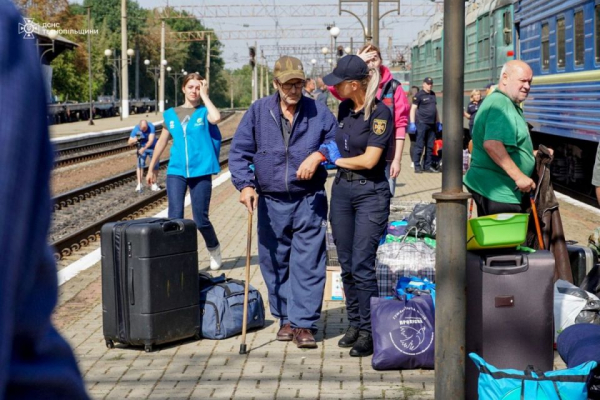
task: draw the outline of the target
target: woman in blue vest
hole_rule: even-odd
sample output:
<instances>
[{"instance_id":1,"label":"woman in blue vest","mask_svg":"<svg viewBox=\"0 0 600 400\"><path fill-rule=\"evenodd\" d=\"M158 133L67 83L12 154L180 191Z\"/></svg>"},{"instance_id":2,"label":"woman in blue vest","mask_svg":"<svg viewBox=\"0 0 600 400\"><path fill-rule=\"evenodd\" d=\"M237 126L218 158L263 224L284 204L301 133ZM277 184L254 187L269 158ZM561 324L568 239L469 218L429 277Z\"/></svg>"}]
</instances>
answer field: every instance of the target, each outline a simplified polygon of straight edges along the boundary
<instances>
[{"instance_id":1,"label":"woman in blue vest","mask_svg":"<svg viewBox=\"0 0 600 400\"><path fill-rule=\"evenodd\" d=\"M221 141L221 134L216 124L220 121L220 113L208 97L208 83L198 73L190 73L184 77L182 88L186 102L181 106L166 110L163 115L164 120L162 133L155 147L154 154L150 163L147 175L148 184L155 183L156 177L154 168L166 146L169 138L173 138L167 174L168 218L184 218L184 201L187 188L189 187L194 221L203 237L210 255L210 268L214 270L219 269L222 263L218 238L208 216L212 187L212 175L220 172L219 157Z\"/></svg>"}]
</instances>

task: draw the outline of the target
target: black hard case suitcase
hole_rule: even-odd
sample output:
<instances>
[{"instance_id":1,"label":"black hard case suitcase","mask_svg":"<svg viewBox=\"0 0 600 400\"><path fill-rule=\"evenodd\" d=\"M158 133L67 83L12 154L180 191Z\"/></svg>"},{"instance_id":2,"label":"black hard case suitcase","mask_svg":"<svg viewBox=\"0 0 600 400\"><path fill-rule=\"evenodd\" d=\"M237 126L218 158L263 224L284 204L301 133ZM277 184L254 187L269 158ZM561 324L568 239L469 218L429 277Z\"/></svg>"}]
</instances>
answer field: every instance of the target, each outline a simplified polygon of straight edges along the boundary
<instances>
[{"instance_id":1,"label":"black hard case suitcase","mask_svg":"<svg viewBox=\"0 0 600 400\"><path fill-rule=\"evenodd\" d=\"M568 244L567 247L573 278L573 284L579 287L583 282L584 279L598 261L598 256L591 248L575 244Z\"/></svg>"},{"instance_id":2,"label":"black hard case suitcase","mask_svg":"<svg viewBox=\"0 0 600 400\"><path fill-rule=\"evenodd\" d=\"M117 342L133 345L144 345L146 351L152 351L154 345L170 342L194 336L199 337L200 322L199 311L197 244L197 230L194 221L177 219L172 220L148 218L144 219L105 224L101 231L103 331L107 346L111 348Z\"/></svg>"},{"instance_id":3,"label":"black hard case suitcase","mask_svg":"<svg viewBox=\"0 0 600 400\"><path fill-rule=\"evenodd\" d=\"M474 352L496 367L523 370L529 365L533 365L536 370L548 371L553 369L553 282L555 263L553 255L548 251L539 251L532 253L511 250L507 251L491 251L467 252L467 305L466 346L467 354ZM479 373L474 363L467 358L466 367L466 392L468 400L477 399L477 385Z\"/></svg>"}]
</instances>

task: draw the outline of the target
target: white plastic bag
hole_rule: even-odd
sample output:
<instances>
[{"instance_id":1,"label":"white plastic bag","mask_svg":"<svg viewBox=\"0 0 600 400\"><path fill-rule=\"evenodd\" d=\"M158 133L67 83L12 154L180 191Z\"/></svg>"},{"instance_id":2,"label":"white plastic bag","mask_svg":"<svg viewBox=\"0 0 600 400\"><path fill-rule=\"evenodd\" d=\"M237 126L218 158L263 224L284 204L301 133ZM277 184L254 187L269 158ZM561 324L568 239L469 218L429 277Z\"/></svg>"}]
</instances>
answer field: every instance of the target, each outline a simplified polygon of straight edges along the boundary
<instances>
[{"instance_id":1,"label":"white plastic bag","mask_svg":"<svg viewBox=\"0 0 600 400\"><path fill-rule=\"evenodd\" d=\"M600 304L600 299L592 293L587 292L568 282L563 280L557 280L554 287L554 310L555 332L555 342L558 335L567 327L580 322L594 322L592 321L580 321L578 318L583 311L594 307L594 304Z\"/></svg>"}]
</instances>

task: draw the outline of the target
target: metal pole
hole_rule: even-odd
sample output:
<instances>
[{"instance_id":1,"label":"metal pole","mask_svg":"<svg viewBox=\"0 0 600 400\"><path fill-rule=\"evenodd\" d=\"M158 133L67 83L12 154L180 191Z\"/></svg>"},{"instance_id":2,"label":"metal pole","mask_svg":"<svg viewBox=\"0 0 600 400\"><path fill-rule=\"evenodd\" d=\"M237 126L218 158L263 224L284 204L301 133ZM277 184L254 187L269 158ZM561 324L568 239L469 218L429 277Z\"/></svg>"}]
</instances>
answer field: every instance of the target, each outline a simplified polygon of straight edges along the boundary
<instances>
[{"instance_id":1,"label":"metal pole","mask_svg":"<svg viewBox=\"0 0 600 400\"><path fill-rule=\"evenodd\" d=\"M258 86L257 88L258 83L257 70L257 66L255 62L252 73L253 73L253 77L252 96L253 102L257 100L258 94ZM258 55L258 51L257 42L255 41L254 45L256 53Z\"/></svg>"},{"instance_id":2,"label":"metal pole","mask_svg":"<svg viewBox=\"0 0 600 400\"><path fill-rule=\"evenodd\" d=\"M372 38L372 0L367 0L367 31L365 34L365 40L366 42L370 42Z\"/></svg>"},{"instance_id":3,"label":"metal pole","mask_svg":"<svg viewBox=\"0 0 600 400\"><path fill-rule=\"evenodd\" d=\"M123 119L129 118L128 80L128 65L127 42L127 0L121 0L121 75L121 93L122 107L121 114Z\"/></svg>"},{"instance_id":4,"label":"metal pole","mask_svg":"<svg viewBox=\"0 0 600 400\"><path fill-rule=\"evenodd\" d=\"M263 72L264 68L262 64L262 63L258 66L260 66L260 83L259 85L260 89L259 98L262 98L264 95L264 81Z\"/></svg>"},{"instance_id":5,"label":"metal pole","mask_svg":"<svg viewBox=\"0 0 600 400\"><path fill-rule=\"evenodd\" d=\"M88 125L94 125L93 118L93 108L92 85L92 79L91 56L91 36L90 32L91 28L91 6L87 6L87 17L88 33L87 32L88 39L88 65L89 97L89 120Z\"/></svg>"},{"instance_id":6,"label":"metal pole","mask_svg":"<svg viewBox=\"0 0 600 400\"><path fill-rule=\"evenodd\" d=\"M373 13L372 17L373 23L372 27L373 31L373 35L372 42L375 46L379 47L379 22L380 18L379 5L379 0L372 0L373 4Z\"/></svg>"},{"instance_id":7,"label":"metal pole","mask_svg":"<svg viewBox=\"0 0 600 400\"><path fill-rule=\"evenodd\" d=\"M175 97L175 102L173 106L173 107L177 107L178 103L178 89L179 91L178 82L178 74L175 74L174 79Z\"/></svg>"},{"instance_id":8,"label":"metal pole","mask_svg":"<svg viewBox=\"0 0 600 400\"><path fill-rule=\"evenodd\" d=\"M210 51L211 47L211 37L209 33L207 36L207 52L206 69L205 78L208 85L210 82L210 68L211 56Z\"/></svg>"},{"instance_id":9,"label":"metal pole","mask_svg":"<svg viewBox=\"0 0 600 400\"><path fill-rule=\"evenodd\" d=\"M154 77L155 87L155 114L157 114L158 110L158 95L157 97L158 89L158 77L156 73L156 71L153 72Z\"/></svg>"},{"instance_id":10,"label":"metal pole","mask_svg":"<svg viewBox=\"0 0 600 400\"><path fill-rule=\"evenodd\" d=\"M140 54L138 45L136 43L135 52L136 59L135 62L135 99L138 100L140 99L139 92L139 72Z\"/></svg>"},{"instance_id":11,"label":"metal pole","mask_svg":"<svg viewBox=\"0 0 600 400\"><path fill-rule=\"evenodd\" d=\"M160 70L159 93L159 110L161 113L164 112L165 98L165 65L162 63L165 59L165 22L166 21L162 20L161 25L161 37L160 60Z\"/></svg>"},{"instance_id":12,"label":"metal pole","mask_svg":"<svg viewBox=\"0 0 600 400\"><path fill-rule=\"evenodd\" d=\"M230 75L230 108L234 109L233 92L233 77L234 76Z\"/></svg>"},{"instance_id":13,"label":"metal pole","mask_svg":"<svg viewBox=\"0 0 600 400\"><path fill-rule=\"evenodd\" d=\"M444 47L443 74L444 159L442 179L442 192L432 195L437 202L436 216L438 220L436 269L437 295L435 345L435 399L465 399L465 342L466 320L466 239L467 205L470 194L462 191L462 141L463 131L462 112L464 81L464 15L465 9L464 0L445 0L444 5Z\"/></svg>"}]
</instances>

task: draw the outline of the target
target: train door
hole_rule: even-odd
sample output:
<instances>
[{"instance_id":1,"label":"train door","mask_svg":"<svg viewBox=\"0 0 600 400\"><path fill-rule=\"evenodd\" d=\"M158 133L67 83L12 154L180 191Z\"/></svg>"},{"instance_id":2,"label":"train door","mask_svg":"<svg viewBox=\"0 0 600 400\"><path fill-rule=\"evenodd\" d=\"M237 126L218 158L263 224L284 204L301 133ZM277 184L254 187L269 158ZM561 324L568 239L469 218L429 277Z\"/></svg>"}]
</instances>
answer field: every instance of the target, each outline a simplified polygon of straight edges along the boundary
<instances>
[{"instance_id":1,"label":"train door","mask_svg":"<svg viewBox=\"0 0 600 400\"><path fill-rule=\"evenodd\" d=\"M499 78L501 69L504 63L514 58L515 54L513 40L513 23L512 6L508 6L495 10L492 24L492 47L491 52L492 56L491 81L496 82Z\"/></svg>"}]
</instances>

